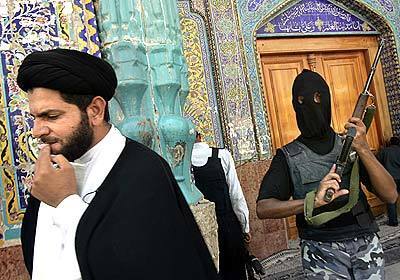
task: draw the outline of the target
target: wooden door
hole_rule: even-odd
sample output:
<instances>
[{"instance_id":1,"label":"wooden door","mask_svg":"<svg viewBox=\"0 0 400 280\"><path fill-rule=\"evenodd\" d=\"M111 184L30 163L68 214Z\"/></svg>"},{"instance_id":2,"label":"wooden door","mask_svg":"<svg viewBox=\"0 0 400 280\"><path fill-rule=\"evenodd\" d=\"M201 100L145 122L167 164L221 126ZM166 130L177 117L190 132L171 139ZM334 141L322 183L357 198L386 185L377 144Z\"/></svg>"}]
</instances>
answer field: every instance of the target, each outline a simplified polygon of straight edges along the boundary
<instances>
[{"instance_id":1,"label":"wooden door","mask_svg":"<svg viewBox=\"0 0 400 280\"><path fill-rule=\"evenodd\" d=\"M332 52L310 53L287 55L266 55L261 58L266 95L268 109L270 121L273 145L275 149L281 147L294 139L300 134L295 119L295 113L292 105L291 90L294 79L302 70L311 68L323 76L329 86L331 94L332 112L332 126L336 132L343 132L345 124L351 116L359 94L363 90L364 84L367 78L367 70L363 52L359 51L351 51L349 52ZM374 120L367 135L368 142L372 150L378 150L380 143L377 128L376 121Z\"/></svg>"},{"instance_id":2,"label":"wooden door","mask_svg":"<svg viewBox=\"0 0 400 280\"><path fill-rule=\"evenodd\" d=\"M294 78L305 68L309 68L306 55L300 55L283 55L263 57L262 60L262 64L264 76L264 83L266 92L271 93L266 95L267 101L268 111L270 115L270 126L272 131L273 137L272 136L273 147L278 148L295 139L299 134L295 119L296 119L295 113L291 104L292 104L291 90Z\"/></svg>"},{"instance_id":3,"label":"wooden door","mask_svg":"<svg viewBox=\"0 0 400 280\"><path fill-rule=\"evenodd\" d=\"M340 40L336 38L316 39L307 38L297 39L278 39L262 40L257 42L263 79L264 91L270 124L273 148L275 150L296 138L299 134L291 99L291 90L294 79L304 68L316 71L327 81L331 93L332 115L332 127L338 132L344 131L344 125L352 113L359 94L363 89L367 76L370 64L377 46L376 40L361 38L345 38ZM372 150L377 150L384 139L383 135L389 135L390 125L383 119L377 126L377 121L382 120L378 114L375 119L367 135L368 141ZM367 194L368 198L375 214L382 213L384 209L383 204L371 194ZM294 216L286 219L288 235L290 239L297 238L297 233ZM384 88L380 87L380 96L376 96L380 102L378 106L378 112L385 117L387 105L384 96ZM373 94L384 79L378 69L370 90ZM342 46L339 41L344 41Z\"/></svg>"},{"instance_id":4,"label":"wooden door","mask_svg":"<svg viewBox=\"0 0 400 280\"><path fill-rule=\"evenodd\" d=\"M344 130L344 124L347 122L353 111L358 98L358 96L363 89L368 75L364 57L365 53L361 51L347 51L349 52L323 53L319 54L317 60L317 67L322 68L323 75L331 90L332 110L332 125L335 131L340 132ZM375 119L373 122L367 134L367 138L370 148L374 151L378 151L381 142L378 135L377 125Z\"/></svg>"}]
</instances>

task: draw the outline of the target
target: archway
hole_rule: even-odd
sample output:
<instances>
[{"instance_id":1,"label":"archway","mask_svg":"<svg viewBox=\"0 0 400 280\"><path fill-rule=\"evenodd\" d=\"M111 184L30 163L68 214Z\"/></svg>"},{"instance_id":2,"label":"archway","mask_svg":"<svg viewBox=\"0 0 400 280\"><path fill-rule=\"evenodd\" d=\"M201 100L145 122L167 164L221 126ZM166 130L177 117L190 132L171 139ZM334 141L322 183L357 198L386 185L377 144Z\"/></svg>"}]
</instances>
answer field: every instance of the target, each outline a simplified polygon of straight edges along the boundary
<instances>
[{"instance_id":1,"label":"archway","mask_svg":"<svg viewBox=\"0 0 400 280\"><path fill-rule=\"evenodd\" d=\"M400 96L400 68L394 33L385 19L365 5L355 1L339 0L337 1L328 1L334 4L337 4L345 8L348 12L362 17L368 22L376 28L379 40L384 39L385 43L381 58L382 71L384 80L384 84L387 95L387 101L389 109L386 115L390 114L390 119L392 128L391 132L395 135L400 135L400 120L398 117L400 110L400 104L396 101ZM293 1L287 1L280 5L279 9L265 16L256 26L253 33L255 43L257 40L257 31L270 20L280 14L293 5ZM270 113L268 111L268 107L266 103L263 103L267 113L267 118L271 127ZM260 83L263 79L261 70L259 67L258 76ZM259 53L256 55L257 65L261 65ZM392 133L385 133L384 138L388 138ZM295 5L299 2L303 1L296 1ZM265 93L265 88L262 89ZM350 33L346 35L352 35ZM275 37L281 36L281 34ZM324 36L324 34L319 35Z\"/></svg>"}]
</instances>

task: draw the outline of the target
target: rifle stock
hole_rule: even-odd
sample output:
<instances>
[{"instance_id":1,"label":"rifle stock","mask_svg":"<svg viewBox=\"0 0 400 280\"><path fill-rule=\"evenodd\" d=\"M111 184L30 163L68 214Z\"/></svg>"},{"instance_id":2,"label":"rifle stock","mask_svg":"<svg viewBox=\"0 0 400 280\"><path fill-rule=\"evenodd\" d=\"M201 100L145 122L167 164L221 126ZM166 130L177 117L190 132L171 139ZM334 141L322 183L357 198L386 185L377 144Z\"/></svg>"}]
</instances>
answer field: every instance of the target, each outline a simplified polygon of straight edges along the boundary
<instances>
[{"instance_id":1,"label":"rifle stock","mask_svg":"<svg viewBox=\"0 0 400 280\"><path fill-rule=\"evenodd\" d=\"M376 70L377 65L379 61L383 48L384 44L384 40L381 40L379 47L376 54L363 90L359 96L353 112L352 117L356 117L362 119L364 115L367 106L368 100L371 95L369 92L369 88ZM348 129L348 130L340 152L336 161L336 168L335 173L342 177L345 168L349 157L353 140L356 135L356 128L352 127ZM329 203L332 199L335 192L334 188L328 188L324 196L324 201Z\"/></svg>"}]
</instances>

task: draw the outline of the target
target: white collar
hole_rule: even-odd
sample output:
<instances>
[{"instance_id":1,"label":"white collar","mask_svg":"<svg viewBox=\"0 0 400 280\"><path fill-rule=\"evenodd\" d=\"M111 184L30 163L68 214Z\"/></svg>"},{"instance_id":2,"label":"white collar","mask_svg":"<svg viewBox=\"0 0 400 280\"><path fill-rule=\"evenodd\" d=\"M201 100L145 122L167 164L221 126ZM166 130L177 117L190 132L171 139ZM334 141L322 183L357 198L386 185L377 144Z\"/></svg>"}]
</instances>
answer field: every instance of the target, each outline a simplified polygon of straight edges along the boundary
<instances>
[{"instance_id":1,"label":"white collar","mask_svg":"<svg viewBox=\"0 0 400 280\"><path fill-rule=\"evenodd\" d=\"M90 149L83 155L79 158L74 161L76 163L85 164L89 164L96 156L98 154L106 147L109 145L113 145L112 144L114 138L119 136L117 135L121 133L112 125L111 126L111 127L105 136L94 146Z\"/></svg>"},{"instance_id":2,"label":"white collar","mask_svg":"<svg viewBox=\"0 0 400 280\"><path fill-rule=\"evenodd\" d=\"M78 185L78 192L81 197L89 193L96 191L97 189L102 183L107 175L111 170L125 146L126 139L119 131L119 130L112 125L110 129L103 139L102 139L82 156L73 163L78 163L80 167L74 167Z\"/></svg>"},{"instance_id":3,"label":"white collar","mask_svg":"<svg viewBox=\"0 0 400 280\"><path fill-rule=\"evenodd\" d=\"M193 148L196 149L200 149L209 148L209 145L205 142L195 142Z\"/></svg>"}]
</instances>

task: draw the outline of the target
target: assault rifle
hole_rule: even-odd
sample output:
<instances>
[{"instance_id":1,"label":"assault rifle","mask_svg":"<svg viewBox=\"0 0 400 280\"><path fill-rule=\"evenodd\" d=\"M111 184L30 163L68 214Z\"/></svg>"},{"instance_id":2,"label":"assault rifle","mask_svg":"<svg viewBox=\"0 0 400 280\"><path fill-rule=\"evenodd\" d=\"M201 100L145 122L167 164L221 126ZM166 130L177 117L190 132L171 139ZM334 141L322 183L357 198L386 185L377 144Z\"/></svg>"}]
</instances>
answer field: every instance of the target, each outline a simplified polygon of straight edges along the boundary
<instances>
[{"instance_id":1,"label":"assault rifle","mask_svg":"<svg viewBox=\"0 0 400 280\"><path fill-rule=\"evenodd\" d=\"M369 88L376 70L377 65L383 49L384 44L384 40L382 39L374 59L373 63L369 72L368 78L362 92L359 96L354 110L352 116L358 118L363 119L369 97L374 98L374 96L369 93ZM335 173L342 177L344 171L350 155L351 151L351 147L353 140L356 135L356 130L354 127L350 127L347 131L345 139L342 145L341 151L336 161L336 168ZM324 196L324 201L329 203L332 199L335 192L333 188L328 188ZM375 111L375 105L369 105L374 107L367 108L374 111ZM366 121L372 122L373 112L371 115L371 119Z\"/></svg>"}]
</instances>

